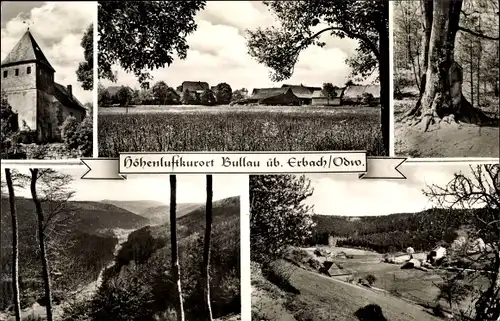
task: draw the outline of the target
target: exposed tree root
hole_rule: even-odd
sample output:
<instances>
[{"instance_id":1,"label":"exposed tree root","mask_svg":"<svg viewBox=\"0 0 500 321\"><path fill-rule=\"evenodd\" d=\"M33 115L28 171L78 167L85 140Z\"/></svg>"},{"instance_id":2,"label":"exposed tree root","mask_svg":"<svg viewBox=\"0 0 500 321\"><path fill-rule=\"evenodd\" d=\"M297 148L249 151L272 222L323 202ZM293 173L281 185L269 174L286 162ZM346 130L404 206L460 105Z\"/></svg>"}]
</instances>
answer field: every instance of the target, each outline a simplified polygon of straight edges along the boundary
<instances>
[{"instance_id":1,"label":"exposed tree root","mask_svg":"<svg viewBox=\"0 0 500 321\"><path fill-rule=\"evenodd\" d=\"M413 126L422 125L424 133L436 125L438 130L442 123L453 124L458 124L463 123L476 125L482 127L488 126L495 127L500 127L500 119L490 117L481 110L471 105L466 98L462 96L458 108L451 108L452 104L442 102L441 95L437 94L430 109L424 110L421 105L421 98L417 103L403 118L403 122L413 127Z\"/></svg>"}]
</instances>

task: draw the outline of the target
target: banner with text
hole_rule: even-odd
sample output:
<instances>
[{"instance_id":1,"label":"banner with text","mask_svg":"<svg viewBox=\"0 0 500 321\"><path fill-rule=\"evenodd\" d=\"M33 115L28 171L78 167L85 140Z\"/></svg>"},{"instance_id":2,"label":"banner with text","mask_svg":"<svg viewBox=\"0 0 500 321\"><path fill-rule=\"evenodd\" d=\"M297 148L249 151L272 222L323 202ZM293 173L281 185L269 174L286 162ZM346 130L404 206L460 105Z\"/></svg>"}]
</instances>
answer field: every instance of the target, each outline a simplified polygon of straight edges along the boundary
<instances>
[{"instance_id":1,"label":"banner with text","mask_svg":"<svg viewBox=\"0 0 500 321\"><path fill-rule=\"evenodd\" d=\"M119 158L85 158L81 160L90 170L83 175L82 179L124 179L125 175L138 174L236 174L323 173L350 173L357 174L364 179L405 179L404 175L397 168L404 162L406 158L367 157L365 152L352 152L253 152L215 152L147 153L121 153Z\"/></svg>"}]
</instances>

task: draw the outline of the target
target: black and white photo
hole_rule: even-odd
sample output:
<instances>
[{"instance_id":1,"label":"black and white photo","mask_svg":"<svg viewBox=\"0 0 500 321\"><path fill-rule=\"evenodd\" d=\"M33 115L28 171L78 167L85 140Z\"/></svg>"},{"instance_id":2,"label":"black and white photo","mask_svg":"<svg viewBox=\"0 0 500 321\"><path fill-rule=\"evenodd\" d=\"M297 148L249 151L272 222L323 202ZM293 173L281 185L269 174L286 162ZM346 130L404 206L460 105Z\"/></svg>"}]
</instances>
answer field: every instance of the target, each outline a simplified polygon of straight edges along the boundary
<instances>
[{"instance_id":1,"label":"black and white photo","mask_svg":"<svg viewBox=\"0 0 500 321\"><path fill-rule=\"evenodd\" d=\"M423 164L414 163L401 166L405 180L382 180L360 179L355 175L290 175L250 176L250 226L252 305L252 320L369 321L387 320L396 321L436 321L445 319L498 321L499 315L500 274L499 165L483 164L474 165L446 163Z\"/></svg>"},{"instance_id":2,"label":"black and white photo","mask_svg":"<svg viewBox=\"0 0 500 321\"><path fill-rule=\"evenodd\" d=\"M100 157L117 157L120 152L201 151L287 151L366 150L369 155L388 156L389 134L389 1L357 1L351 0L342 2L306 1L145 1L99 2L98 13L99 80L98 139Z\"/></svg>"},{"instance_id":3,"label":"black and white photo","mask_svg":"<svg viewBox=\"0 0 500 321\"><path fill-rule=\"evenodd\" d=\"M500 69L499 62L499 1L481 0L447 0L443 1L393 1L394 117L394 148L396 156L419 158L464 157L498 158L500 142L499 121L500 117L499 104Z\"/></svg>"},{"instance_id":4,"label":"black and white photo","mask_svg":"<svg viewBox=\"0 0 500 321\"><path fill-rule=\"evenodd\" d=\"M96 14L96 4L92 2L32 2L2 1L1 32L1 159L70 159L92 156L93 128L92 117L93 51L93 25Z\"/></svg>"},{"instance_id":5,"label":"black and white photo","mask_svg":"<svg viewBox=\"0 0 500 321\"><path fill-rule=\"evenodd\" d=\"M56 169L2 168L1 223L0 320L76 321L127 320L240 320L240 195L248 185L247 177L228 175L182 175L128 176L126 180L88 180L80 179L87 169L79 166Z\"/></svg>"}]
</instances>

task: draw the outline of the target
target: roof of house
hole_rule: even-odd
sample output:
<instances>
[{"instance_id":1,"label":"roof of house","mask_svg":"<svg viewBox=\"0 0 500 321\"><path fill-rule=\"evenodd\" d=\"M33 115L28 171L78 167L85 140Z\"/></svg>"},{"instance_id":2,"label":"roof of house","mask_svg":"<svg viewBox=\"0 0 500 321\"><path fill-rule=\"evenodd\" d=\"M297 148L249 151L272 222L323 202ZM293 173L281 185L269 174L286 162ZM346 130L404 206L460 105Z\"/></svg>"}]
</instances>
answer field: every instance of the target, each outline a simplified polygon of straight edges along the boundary
<instances>
[{"instance_id":1,"label":"roof of house","mask_svg":"<svg viewBox=\"0 0 500 321\"><path fill-rule=\"evenodd\" d=\"M308 86L304 86L303 84L299 85L294 85L284 84L283 83L282 88L287 87L293 88L294 87L299 87L306 88L312 92L315 90L319 90L323 89L320 87Z\"/></svg>"},{"instance_id":2,"label":"roof of house","mask_svg":"<svg viewBox=\"0 0 500 321\"><path fill-rule=\"evenodd\" d=\"M255 99L259 100L268 98L276 96L283 94L284 94L291 89L287 87L283 88L284 87L280 88L255 88L252 93L251 97L248 98L251 99Z\"/></svg>"},{"instance_id":3,"label":"roof of house","mask_svg":"<svg viewBox=\"0 0 500 321\"><path fill-rule=\"evenodd\" d=\"M57 83L54 83L54 96L65 106L69 108L79 109L85 111L87 110L81 103L77 98L68 92L67 87Z\"/></svg>"},{"instance_id":4,"label":"roof of house","mask_svg":"<svg viewBox=\"0 0 500 321\"><path fill-rule=\"evenodd\" d=\"M1 65L5 66L23 63L28 62L37 62L42 64L49 68L51 71L56 72L43 53L40 47L32 35L29 30L21 37L19 41L9 53L6 58L2 61Z\"/></svg>"},{"instance_id":5,"label":"roof of house","mask_svg":"<svg viewBox=\"0 0 500 321\"><path fill-rule=\"evenodd\" d=\"M324 94L321 88L320 90L315 90L312 95L311 98L316 98L325 99L327 98ZM343 93L344 95L345 88L341 88L337 87L335 89L336 96L334 97L337 98L342 97Z\"/></svg>"},{"instance_id":6,"label":"roof of house","mask_svg":"<svg viewBox=\"0 0 500 321\"><path fill-rule=\"evenodd\" d=\"M346 88L344 92L344 96L352 98L363 95L363 93L368 93L372 94L374 98L379 98L380 96L380 85L351 85Z\"/></svg>"},{"instance_id":7,"label":"roof of house","mask_svg":"<svg viewBox=\"0 0 500 321\"><path fill-rule=\"evenodd\" d=\"M181 86L183 90L196 91L203 91L210 88L209 84L207 82L193 81L184 81Z\"/></svg>"}]
</instances>

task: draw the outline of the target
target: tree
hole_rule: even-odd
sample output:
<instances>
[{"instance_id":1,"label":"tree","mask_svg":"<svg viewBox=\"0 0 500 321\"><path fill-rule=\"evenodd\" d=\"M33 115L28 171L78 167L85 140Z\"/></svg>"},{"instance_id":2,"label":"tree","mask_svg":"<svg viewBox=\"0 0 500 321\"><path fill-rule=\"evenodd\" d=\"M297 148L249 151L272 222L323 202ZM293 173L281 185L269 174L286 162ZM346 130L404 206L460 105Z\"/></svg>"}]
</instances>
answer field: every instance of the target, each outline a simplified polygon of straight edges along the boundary
<instances>
[{"instance_id":1,"label":"tree","mask_svg":"<svg viewBox=\"0 0 500 321\"><path fill-rule=\"evenodd\" d=\"M119 90L117 91L116 96L120 106L128 106L132 98L132 93L130 88L129 87L121 86Z\"/></svg>"},{"instance_id":2,"label":"tree","mask_svg":"<svg viewBox=\"0 0 500 321\"><path fill-rule=\"evenodd\" d=\"M19 238L18 231L18 223L15 202L15 197L14 186L12 178L11 170L6 167L5 171L7 186L8 187L9 199L10 211L12 223L12 282L13 286L14 306L15 315L16 321L20 321L21 319L20 294L19 287L19 255L18 242Z\"/></svg>"},{"instance_id":3,"label":"tree","mask_svg":"<svg viewBox=\"0 0 500 321\"><path fill-rule=\"evenodd\" d=\"M161 104L165 105L166 103L168 91L168 85L163 81L159 81L153 86L152 91L153 94L156 101L160 104Z\"/></svg>"},{"instance_id":4,"label":"tree","mask_svg":"<svg viewBox=\"0 0 500 321\"><path fill-rule=\"evenodd\" d=\"M7 151L14 144L16 139L15 134L19 131L18 124L18 115L12 109L7 99L6 93L2 89L1 94L1 103L0 110L1 122L0 126L1 130L0 132L1 138L1 144L2 152Z\"/></svg>"},{"instance_id":5,"label":"tree","mask_svg":"<svg viewBox=\"0 0 500 321\"><path fill-rule=\"evenodd\" d=\"M205 320L210 321L212 320L212 313L210 297L210 248L212 225L212 209L213 187L213 179L212 175L207 175L206 180L206 190L207 194L206 199L206 221L204 242L203 261L204 294L205 306Z\"/></svg>"},{"instance_id":6,"label":"tree","mask_svg":"<svg viewBox=\"0 0 500 321\"><path fill-rule=\"evenodd\" d=\"M68 116L65 120L63 124L61 126L61 134L63 141L68 149L74 149L78 148L79 144L79 135L78 133L79 123L74 116Z\"/></svg>"},{"instance_id":7,"label":"tree","mask_svg":"<svg viewBox=\"0 0 500 321\"><path fill-rule=\"evenodd\" d=\"M300 52L311 45L317 45L321 47L326 44L318 39L323 33L328 32L333 36L342 38L346 37L358 40L359 44L356 56L347 61L353 69L353 73L363 77L372 73L378 65L382 111L382 134L387 154L389 149L389 60L388 1L329 1L316 0L312 1L295 1L291 2L275 1L268 1L264 2L277 17L280 23L280 27L274 27L252 31L247 31L248 35L247 45L249 49L249 54L259 62L271 68L271 80L280 81L291 77Z\"/></svg>"},{"instance_id":8,"label":"tree","mask_svg":"<svg viewBox=\"0 0 500 321\"><path fill-rule=\"evenodd\" d=\"M247 98L248 94L248 90L246 88L242 88L234 91L232 95L232 101L236 101Z\"/></svg>"},{"instance_id":9,"label":"tree","mask_svg":"<svg viewBox=\"0 0 500 321\"><path fill-rule=\"evenodd\" d=\"M220 83L216 86L215 91L215 93L217 104L221 105L225 104L229 104L231 102L233 93L231 87L226 83Z\"/></svg>"},{"instance_id":10,"label":"tree","mask_svg":"<svg viewBox=\"0 0 500 321\"><path fill-rule=\"evenodd\" d=\"M185 320L183 304L183 298L181 284L181 276L179 263L178 250L177 236L176 221L176 186L177 184L176 175L170 175L169 179L170 183L170 225L171 247L171 257L172 275L174 282L177 286L177 302L175 303L178 321L183 321Z\"/></svg>"},{"instance_id":11,"label":"tree","mask_svg":"<svg viewBox=\"0 0 500 321\"><path fill-rule=\"evenodd\" d=\"M81 45L84 50L84 61L79 63L78 69L76 70L77 80L81 83L84 90L93 90L93 36L93 23L87 29L83 36L81 41Z\"/></svg>"},{"instance_id":12,"label":"tree","mask_svg":"<svg viewBox=\"0 0 500 321\"><path fill-rule=\"evenodd\" d=\"M200 98L200 103L203 105L211 106L215 104L216 102L216 98L214 92L210 89L205 89L201 95Z\"/></svg>"},{"instance_id":13,"label":"tree","mask_svg":"<svg viewBox=\"0 0 500 321\"><path fill-rule=\"evenodd\" d=\"M194 92L192 92L187 89L185 89L182 94L182 100L181 98L182 104L189 105L193 105L198 103L198 98L196 93Z\"/></svg>"},{"instance_id":14,"label":"tree","mask_svg":"<svg viewBox=\"0 0 500 321\"><path fill-rule=\"evenodd\" d=\"M439 123L444 117L453 115L454 120L468 123L485 124L494 121L480 110L474 107L464 96L462 92L463 74L462 68L455 60L455 39L459 30L485 37L487 35L480 35L471 30L460 26L460 18L463 0L444 0L442 1L423 1L423 10L425 19L422 52L423 50L423 74L420 81L421 87L421 93L416 105L405 114L412 125L423 124L423 130L427 131L430 125Z\"/></svg>"},{"instance_id":15,"label":"tree","mask_svg":"<svg viewBox=\"0 0 500 321\"><path fill-rule=\"evenodd\" d=\"M126 1L120 2L98 1L98 34L99 38L98 47L99 78L116 81L116 77L112 69L113 64L117 64L127 72L133 72L141 83L152 77L147 71L168 66L174 61L174 55L181 59L186 58L189 47L185 37L194 32L197 27L194 18L197 12L205 7L205 1L195 0L182 2L172 1Z\"/></svg>"},{"instance_id":16,"label":"tree","mask_svg":"<svg viewBox=\"0 0 500 321\"><path fill-rule=\"evenodd\" d=\"M312 195L313 191L307 178L303 176L298 177L293 175L266 175L264 176L250 176L250 218L251 240L251 257L253 261L264 262L269 258L280 257L288 245L298 245L311 236L312 221L311 216L312 207L301 203L307 198Z\"/></svg>"},{"instance_id":17,"label":"tree","mask_svg":"<svg viewBox=\"0 0 500 321\"><path fill-rule=\"evenodd\" d=\"M52 304L51 281L45 245L46 239L45 241L44 224L44 215L42 206L37 194L37 181L40 177L39 169L30 169L31 175L31 183L30 188L33 201L35 205L37 220L38 231L37 232L39 242L40 256L42 263L42 276L44 283L45 302L46 308L46 315L47 321L53 321Z\"/></svg>"},{"instance_id":18,"label":"tree","mask_svg":"<svg viewBox=\"0 0 500 321\"><path fill-rule=\"evenodd\" d=\"M470 285L474 279L482 275L487 277L488 283L486 289L481 289L475 305L475 313L474 320L497 320L500 316L500 213L500 164L489 165L477 165L475 168L471 167L471 173L467 175L463 173L457 173L451 181L445 186L430 185L423 193L438 206L445 208L459 208L468 209L466 213L469 227L471 227L475 237L479 237L492 244L491 249L482 251L476 259L465 257L470 264L469 268L476 272L468 276ZM456 281L465 274L457 274ZM481 211L473 210L475 208L481 208ZM478 264L481 268L477 268Z\"/></svg>"},{"instance_id":19,"label":"tree","mask_svg":"<svg viewBox=\"0 0 500 321\"><path fill-rule=\"evenodd\" d=\"M329 100L336 97L337 95L335 88L331 83L324 83L323 86L322 90L322 94L326 97L327 97L328 103L329 105Z\"/></svg>"},{"instance_id":20,"label":"tree","mask_svg":"<svg viewBox=\"0 0 500 321\"><path fill-rule=\"evenodd\" d=\"M99 84L98 87L98 106L106 107L107 106L111 105L111 96L107 89L101 84Z\"/></svg>"}]
</instances>

